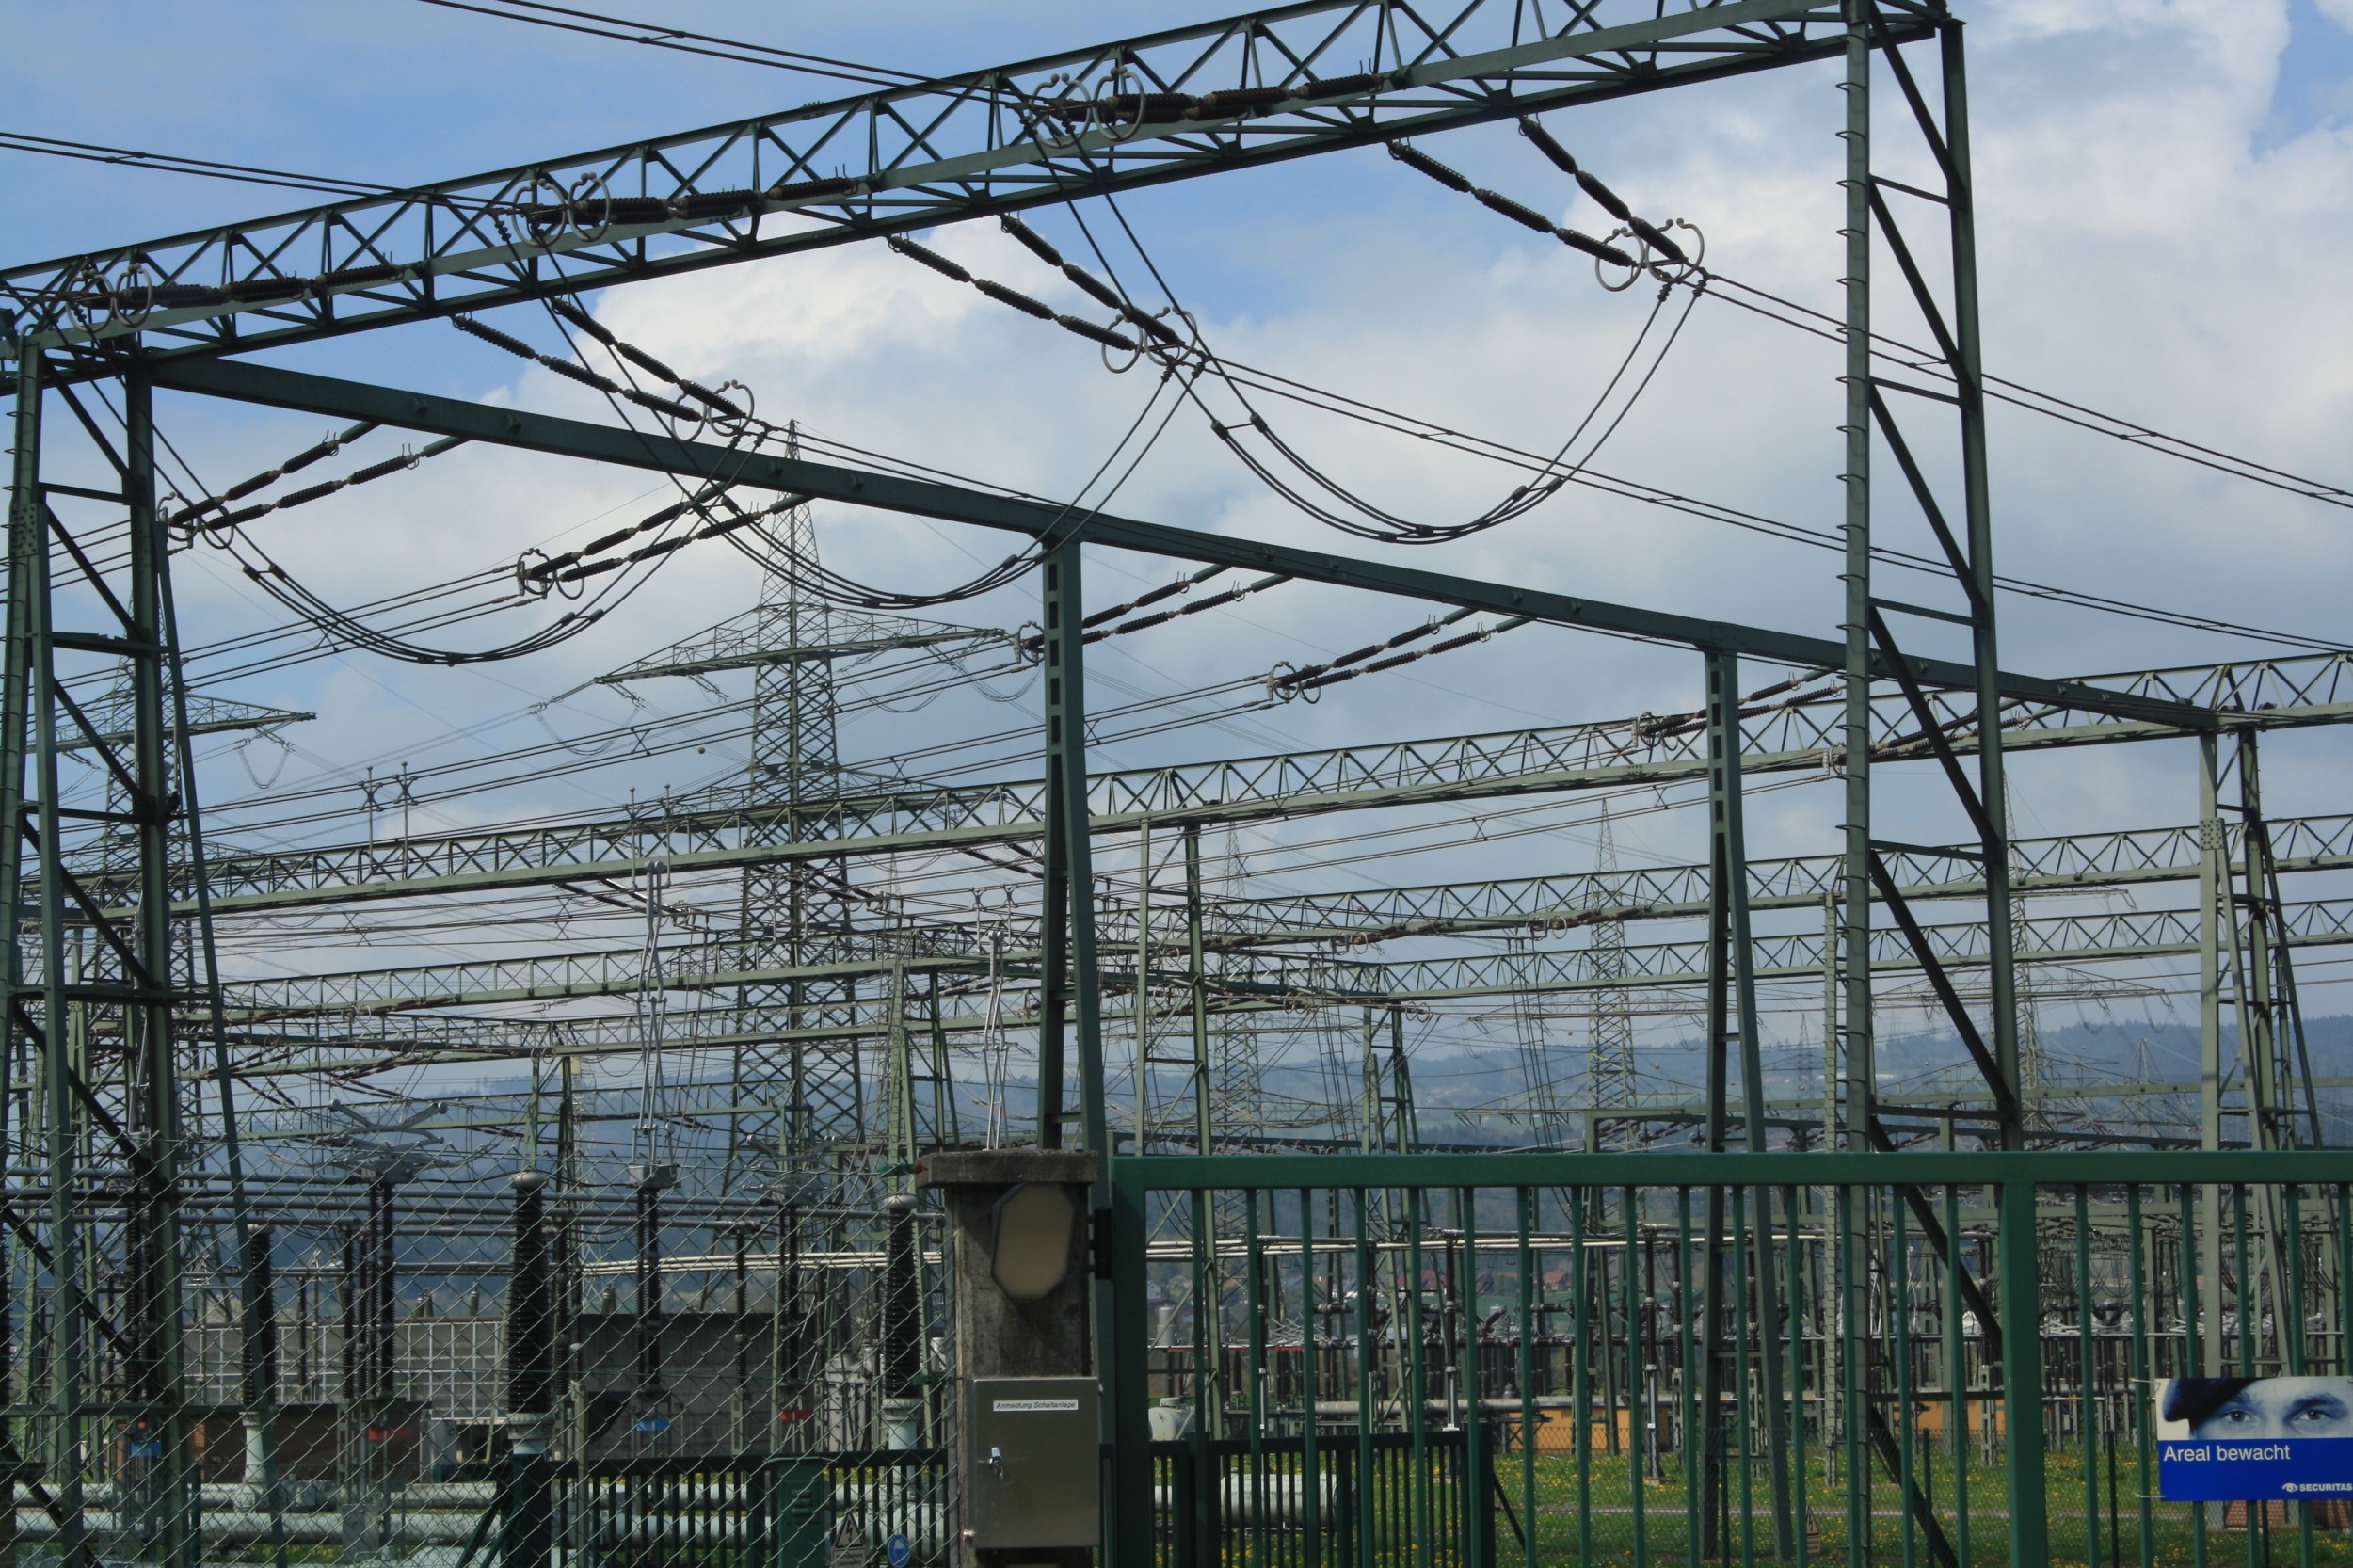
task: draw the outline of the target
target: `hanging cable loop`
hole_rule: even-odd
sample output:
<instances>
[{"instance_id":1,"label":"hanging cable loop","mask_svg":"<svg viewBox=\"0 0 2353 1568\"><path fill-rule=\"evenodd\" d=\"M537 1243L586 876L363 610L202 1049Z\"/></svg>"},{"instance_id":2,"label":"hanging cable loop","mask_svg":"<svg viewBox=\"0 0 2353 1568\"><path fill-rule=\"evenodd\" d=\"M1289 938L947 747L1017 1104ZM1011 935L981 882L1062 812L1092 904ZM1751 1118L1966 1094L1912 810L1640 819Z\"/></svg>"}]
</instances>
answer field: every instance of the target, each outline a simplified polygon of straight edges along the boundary
<instances>
[{"instance_id":1,"label":"hanging cable loop","mask_svg":"<svg viewBox=\"0 0 2353 1568\"><path fill-rule=\"evenodd\" d=\"M545 598L554 586L550 578L551 568L546 565L551 559L545 551L535 546L525 550L517 558L513 570L519 591L530 598ZM534 556L543 564L536 574L531 567Z\"/></svg>"},{"instance_id":2,"label":"hanging cable loop","mask_svg":"<svg viewBox=\"0 0 2353 1568\"><path fill-rule=\"evenodd\" d=\"M155 290L144 280L152 269L146 256L136 256L107 284L108 321L135 331L144 325L154 308Z\"/></svg>"},{"instance_id":3,"label":"hanging cable loop","mask_svg":"<svg viewBox=\"0 0 2353 1568\"><path fill-rule=\"evenodd\" d=\"M1706 276L1704 265L1706 245L1705 234L1695 223L1678 217L1669 220L1665 228L1686 230L1696 243L1689 253L1680 253L1680 264L1671 280L1676 283L1682 283L1695 277L1701 280L1699 286L1705 288Z\"/></svg>"},{"instance_id":4,"label":"hanging cable loop","mask_svg":"<svg viewBox=\"0 0 2353 1568\"><path fill-rule=\"evenodd\" d=\"M1641 256L1625 259L1625 276L1620 281L1612 282L1604 269L1611 264L1597 254L1594 258L1595 280L1604 289L1613 293L1623 292L1631 287L1641 276L1650 264L1648 249L1645 246ZM1608 245L1618 238L1632 236L1631 228L1622 225L1612 231L1603 244Z\"/></svg>"},{"instance_id":5,"label":"hanging cable loop","mask_svg":"<svg viewBox=\"0 0 2353 1568\"><path fill-rule=\"evenodd\" d=\"M1124 141L1135 136L1145 122L1146 96L1143 92L1126 90L1126 85L1134 72L1128 64L1124 61L1114 66L1097 86L1093 104L1095 120L1105 127L1112 141ZM1134 117L1123 129L1118 117L1131 109Z\"/></svg>"},{"instance_id":6,"label":"hanging cable loop","mask_svg":"<svg viewBox=\"0 0 2353 1568\"><path fill-rule=\"evenodd\" d=\"M573 184L567 195L568 218L573 230L584 241L593 244L604 238L611 229L614 219L614 203L607 182L602 175L592 170L580 176ZM583 220L593 192L600 210L600 217L594 226Z\"/></svg>"},{"instance_id":7,"label":"hanging cable loop","mask_svg":"<svg viewBox=\"0 0 2353 1568\"><path fill-rule=\"evenodd\" d=\"M1133 369L1146 354L1146 345L1139 341L1121 337L1105 329L1095 328L1092 324L1078 323L1077 318L1063 316L1056 319L1066 328L1095 339L1098 344L1098 353L1105 370L1113 375L1123 375ZM1116 345L1125 345L1128 355L1124 362L1114 363L1112 358Z\"/></svg>"},{"instance_id":8,"label":"hanging cable loop","mask_svg":"<svg viewBox=\"0 0 2353 1568\"><path fill-rule=\"evenodd\" d=\"M694 382L680 380L681 388L707 404L712 411L705 416L714 427L727 435L731 442L742 440L760 433L756 414L756 401L753 390L742 380L731 378L722 382L716 391L706 394ZM741 394L740 408L726 396L731 389Z\"/></svg>"}]
</instances>

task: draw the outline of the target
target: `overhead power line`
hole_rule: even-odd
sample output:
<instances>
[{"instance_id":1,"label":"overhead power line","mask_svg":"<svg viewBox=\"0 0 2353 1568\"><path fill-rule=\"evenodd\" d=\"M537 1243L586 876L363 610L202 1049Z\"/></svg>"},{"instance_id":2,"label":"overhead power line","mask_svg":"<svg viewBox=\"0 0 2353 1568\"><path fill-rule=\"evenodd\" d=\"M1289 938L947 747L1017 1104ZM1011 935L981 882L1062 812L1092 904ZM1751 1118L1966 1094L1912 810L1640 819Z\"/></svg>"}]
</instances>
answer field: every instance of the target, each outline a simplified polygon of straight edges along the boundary
<instances>
[{"instance_id":1,"label":"overhead power line","mask_svg":"<svg viewBox=\"0 0 2353 1568\"><path fill-rule=\"evenodd\" d=\"M877 87L916 85L928 79L919 74L689 30L633 21L626 18L533 0L420 0L425 4L596 37Z\"/></svg>"},{"instance_id":2,"label":"overhead power line","mask_svg":"<svg viewBox=\"0 0 2353 1568\"><path fill-rule=\"evenodd\" d=\"M399 195L402 187L335 177L312 175L261 167L135 150L23 133L0 131L0 150L39 153L46 155L341 196Z\"/></svg>"}]
</instances>

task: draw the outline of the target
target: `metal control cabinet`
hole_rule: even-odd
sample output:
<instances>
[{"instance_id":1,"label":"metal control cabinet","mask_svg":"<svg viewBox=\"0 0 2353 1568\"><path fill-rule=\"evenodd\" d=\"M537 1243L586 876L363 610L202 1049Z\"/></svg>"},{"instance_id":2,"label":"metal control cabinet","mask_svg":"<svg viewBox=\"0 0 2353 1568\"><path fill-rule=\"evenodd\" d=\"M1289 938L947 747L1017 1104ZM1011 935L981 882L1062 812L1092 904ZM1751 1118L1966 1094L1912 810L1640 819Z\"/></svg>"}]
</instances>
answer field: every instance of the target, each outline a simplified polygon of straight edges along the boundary
<instances>
[{"instance_id":1,"label":"metal control cabinet","mask_svg":"<svg viewBox=\"0 0 2353 1568\"><path fill-rule=\"evenodd\" d=\"M983 1377L965 1380L963 1424L966 1474L963 1479L964 1527L974 1550L1095 1547L1101 1538L1099 1388L1092 1376Z\"/></svg>"}]
</instances>

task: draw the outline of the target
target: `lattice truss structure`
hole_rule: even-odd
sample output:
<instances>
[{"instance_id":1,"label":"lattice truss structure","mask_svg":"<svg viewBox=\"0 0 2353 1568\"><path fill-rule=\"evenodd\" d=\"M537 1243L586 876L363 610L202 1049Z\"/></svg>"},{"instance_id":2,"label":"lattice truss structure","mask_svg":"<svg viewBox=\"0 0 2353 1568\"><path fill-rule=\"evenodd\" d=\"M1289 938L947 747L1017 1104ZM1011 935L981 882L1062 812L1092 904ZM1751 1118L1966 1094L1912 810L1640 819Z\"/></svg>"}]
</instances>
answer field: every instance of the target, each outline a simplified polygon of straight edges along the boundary
<instances>
[{"instance_id":1,"label":"lattice truss structure","mask_svg":"<svg viewBox=\"0 0 2353 1568\"><path fill-rule=\"evenodd\" d=\"M1745 0L1673 11L1620 0L1471 0L1447 11L1313 0L1273 12L0 274L14 435L0 810L17 830L4 1053L9 1438L40 1490L21 1523L75 1554L195 1561L216 1544L461 1544L487 1497L475 1464L527 1434L571 1457L936 1446L945 1430L936 1221L905 1196L931 1149L1033 1140L1142 1157L1186 1152L1971 1146L2295 1146L2341 1141L2343 1083L2314 1073L2295 982L2299 958L2353 941L2353 814L2265 812L2258 755L2274 734L2353 719L2353 656L2323 646L2219 664L2057 679L2001 664L1984 430L1988 398L2036 399L1981 369L1960 24L1929 0ZM1043 216L1077 200L1369 147L1668 300L1724 287L1683 226L1636 214L1566 149L1577 105L1780 68L1847 73L1844 313L1786 319L1844 345L1844 616L1836 635L1750 626L1429 570L1397 549L1309 550L1169 526L806 439L742 385L697 382L599 318L597 291L834 246L883 246L1126 362L1337 407L1335 395L1221 360L1193 324L1056 248ZM645 705L612 728L396 774L200 797L312 715L245 700L217 671L268 672L317 648L424 662L527 656L595 626L680 550L742 552L748 604L601 675L601 693ZM264 555L272 518L466 446L651 473L677 498L602 538L350 612L318 599ZM1407 663L1598 633L1644 641L1683 660L1689 707L1500 732L1390 739L1372 693ZM1353 649L1090 712L1089 650L1266 594L1344 593L1369 630ZM265 350L385 329L527 358L611 399L613 421L582 421L277 367ZM2058 837L2012 836L2006 757L2171 740L2199 754L2180 821ZM1654 500L1666 492L1483 443L1520 471L1511 498L1463 526L1397 519L1316 472L1264 424L1219 435L1277 496L1371 546L1432 543L1512 520L1571 483ZM942 603L865 588L821 560L818 521L862 509L936 520L1003 564ZM2201 1075L2089 1082L2041 1045L2059 1008L2179 994L2197 1000ZM170 414L201 397L336 420L338 433L236 486L200 486L168 442ZM1319 697L1366 733L1350 745L1102 767L1089 748ZM1157 1332L1210 1350L1252 1300L1230 1243L1259 1217L1204 1200L1159 1217L1194 1257ZM1615 226L1571 230L1435 159L1448 131L1511 120ZM224 636L175 617L172 557L199 543L232 549L293 619ZM975 220L1002 227L1090 302L1063 312L911 237ZM1836 794L1837 854L1750 856L1743 799L1780 787ZM926 745L854 755L845 722L941 699ZM558 769L605 793L600 809L502 818L499 802ZM1928 1071L1881 1069L1888 1019L1928 1016L1945 1053ZM876 1521L944 1507L914 1470L857 1481ZM656 797L643 769L718 744L741 770ZM1458 1052L1490 1063L1478 1089L1432 1093L1427 1064ZM1114 555L1157 584L1114 605L1083 573ZM507 643L452 653L432 639L493 609ZM1943 791L1933 810L1874 811L1876 777ZM1370 844L1472 871L1390 882ZM1508 877L1474 846L1518 835L1536 851ZM507 1382L516 1343L541 1345L545 1377ZM1373 1225L1391 1240L1428 1222L1401 1201ZM522 1248L548 1284L517 1319Z\"/></svg>"}]
</instances>

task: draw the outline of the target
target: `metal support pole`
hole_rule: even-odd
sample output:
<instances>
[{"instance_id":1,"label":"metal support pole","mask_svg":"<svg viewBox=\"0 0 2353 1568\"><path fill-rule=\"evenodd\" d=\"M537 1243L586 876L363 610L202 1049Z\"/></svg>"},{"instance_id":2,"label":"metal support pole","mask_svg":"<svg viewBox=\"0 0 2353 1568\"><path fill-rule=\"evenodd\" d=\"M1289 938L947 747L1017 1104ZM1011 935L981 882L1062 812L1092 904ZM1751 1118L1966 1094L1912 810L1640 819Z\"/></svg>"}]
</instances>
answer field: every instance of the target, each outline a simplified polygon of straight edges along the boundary
<instances>
[{"instance_id":1,"label":"metal support pole","mask_svg":"<svg viewBox=\"0 0 2353 1568\"><path fill-rule=\"evenodd\" d=\"M2229 887L2218 800L2218 745L2215 735L2199 736L2200 802L2199 922L2201 1053L2200 1147L2210 1151L2221 1148L2222 1069L2219 921L2234 918L2221 904ZM2222 1299L2221 1271L2222 1205L2220 1186L2209 1184L2199 1187L2200 1238L2197 1259L2183 1258L2184 1269L2196 1268L2202 1280L2204 1300L2219 1303ZM2200 1333L2194 1322L2189 1328L2202 1346L2201 1374L2212 1378L2223 1374L2220 1333Z\"/></svg>"},{"instance_id":2,"label":"metal support pole","mask_svg":"<svg viewBox=\"0 0 2353 1568\"><path fill-rule=\"evenodd\" d=\"M13 1062L19 1038L29 1037L38 1055L49 1200L49 1451L56 1455L61 1556L68 1568L80 1568L91 1560L84 1506L82 1402L89 1378L84 1363L89 1335L77 1215L71 1201L79 1155L69 1086L60 870L54 856L37 848L33 880L40 909L41 972L38 979L24 973L21 920L5 921L9 953L6 1053ZM47 548L43 500L40 489L43 366L40 354L18 355L12 450L5 695L0 697L0 808L12 845L0 860L0 895L11 911L26 904L19 826L27 817L28 780L40 846L55 844L57 821L55 736L51 722ZM38 1000L40 1022L34 1024L32 1005Z\"/></svg>"},{"instance_id":3,"label":"metal support pole","mask_svg":"<svg viewBox=\"0 0 2353 1568\"><path fill-rule=\"evenodd\" d=\"M649 1168L640 1178L634 1196L635 1228L635 1294L632 1321L635 1381L631 1408L632 1449L649 1447L643 1439L666 1435L668 1401L664 1375L662 1247L664 1171Z\"/></svg>"},{"instance_id":4,"label":"metal support pole","mask_svg":"<svg viewBox=\"0 0 2353 1568\"><path fill-rule=\"evenodd\" d=\"M1133 1152L1139 1156L1147 1152L1151 1128L1151 1010L1150 978L1153 956L1152 865L1153 841L1152 827L1148 818L1139 831L1137 847L1135 980L1132 997L1134 1124Z\"/></svg>"},{"instance_id":5,"label":"metal support pole","mask_svg":"<svg viewBox=\"0 0 2353 1568\"><path fill-rule=\"evenodd\" d=\"M2013 1568L2043 1568L2049 1560L2041 1391L2041 1287L2034 1182L2025 1179L2005 1182L1998 1191L2002 1315L2009 1329L2003 1336L2004 1422L2009 1519L2010 1556Z\"/></svg>"},{"instance_id":6,"label":"metal support pole","mask_svg":"<svg viewBox=\"0 0 2353 1568\"><path fill-rule=\"evenodd\" d=\"M1418 1124L1410 1069L1405 1048L1403 1013L1401 1005L1388 1008L1390 1045L1390 1074L1394 1096L1399 1152L1410 1154L1418 1152Z\"/></svg>"},{"instance_id":7,"label":"metal support pole","mask_svg":"<svg viewBox=\"0 0 2353 1568\"><path fill-rule=\"evenodd\" d=\"M1199 824L1188 823L1183 829L1183 844L1188 953L1187 972L1191 1022L1195 1152L1205 1155L1212 1153L1213 1090L1210 1061L1209 1000L1205 945L1203 888Z\"/></svg>"},{"instance_id":8,"label":"metal support pole","mask_svg":"<svg viewBox=\"0 0 2353 1568\"><path fill-rule=\"evenodd\" d=\"M917 1112L914 1051L906 1016L906 973L904 964L893 964L888 975L886 1032L888 1058L886 1115L888 1131L887 1160L894 1186L903 1192L912 1187L914 1167L923 1149Z\"/></svg>"},{"instance_id":9,"label":"metal support pole","mask_svg":"<svg viewBox=\"0 0 2353 1568\"><path fill-rule=\"evenodd\" d=\"M1844 854L1839 956L1844 1005L1840 1026L1847 1065L1847 1126L1850 1147L1867 1147L1874 1098L1874 1057L1870 965L1871 886L1870 872L1871 615L1871 387L1870 38L1867 19L1870 0L1847 0L1845 165L1844 389L1845 588Z\"/></svg>"},{"instance_id":10,"label":"metal support pole","mask_svg":"<svg viewBox=\"0 0 2353 1568\"><path fill-rule=\"evenodd\" d=\"M139 895L131 963L124 966L133 1131L136 1245L127 1266L143 1312L130 1329L143 1364L135 1375L133 1399L145 1409L133 1416L136 1440L158 1445L154 1495L158 1511L156 1549L165 1560L193 1568L199 1555L196 1485L184 1391L179 1203L180 1112L173 1023L170 824L176 812L164 696L163 575L168 569L168 547L155 500L152 387L136 369L122 380L125 444L122 473L129 549L130 621L124 638L132 708L132 796L127 807L136 829ZM63 847L52 840L46 852L60 855Z\"/></svg>"},{"instance_id":11,"label":"metal support pole","mask_svg":"<svg viewBox=\"0 0 2353 1568\"><path fill-rule=\"evenodd\" d=\"M1100 1035L1100 990L1096 944L1083 700L1083 601L1080 545L1067 541L1053 548L1043 566L1042 656L1046 740L1044 988L1039 1011L1039 1120L1041 1147L1062 1147L1066 1018L1075 1004L1082 1146L1108 1154Z\"/></svg>"},{"instance_id":12,"label":"metal support pole","mask_svg":"<svg viewBox=\"0 0 2353 1568\"><path fill-rule=\"evenodd\" d=\"M920 1285L915 1195L901 1192L886 1200L887 1230L880 1320L880 1382L886 1428L881 1439L884 1447L915 1447L920 1441L903 1444L898 1439L908 1431L920 1431L920 1423L905 1409L910 1402L920 1411L922 1362Z\"/></svg>"},{"instance_id":13,"label":"metal support pole","mask_svg":"<svg viewBox=\"0 0 2353 1568\"><path fill-rule=\"evenodd\" d=\"M241 1301L245 1352L242 1397L246 1411L245 1480L269 1518L273 1561L283 1566L286 1551L282 1498L276 1472L273 1432L279 1374L279 1348L273 1253L275 1234L266 1226L247 1227L241 1239Z\"/></svg>"},{"instance_id":14,"label":"metal support pole","mask_svg":"<svg viewBox=\"0 0 2353 1568\"><path fill-rule=\"evenodd\" d=\"M11 440L8 568L6 585L4 675L0 675L0 824L8 824L10 845L0 856L0 910L22 908L23 846L16 826L24 818L26 761L29 627L31 574L25 569L26 540L36 549L41 537L39 489L40 415L41 411L40 356L19 356ZM12 1076L29 1034L21 1018L29 995L25 985L22 920L0 921L0 941L5 941L4 999L0 999L0 1167L31 1167L40 1152L33 1142L35 1110L29 1095L19 1126L8 1124L20 1090ZM15 1422L0 1422L0 1461L14 1464L22 1459ZM26 1254L23 1307L29 1322L35 1304L30 1284L36 1260ZM15 1286L17 1262L0 1246L0 1286ZM4 1518L8 1563L15 1562L15 1516L12 1503ZM27 1400L40 1397L34 1383L39 1361L30 1357L21 1393ZM3 1393L12 1401L21 1392L12 1376ZM7 1318L0 1317L0 1337L15 1339Z\"/></svg>"},{"instance_id":15,"label":"metal support pole","mask_svg":"<svg viewBox=\"0 0 2353 1568\"><path fill-rule=\"evenodd\" d=\"M1064 999L1075 1004L1081 1145L1100 1155L1089 1205L1094 1225L1109 1228L1114 1224L1103 1048L1088 794L1083 680L1084 611L1080 544L1071 539L1054 547L1044 561L1041 651L1045 707L1047 791L1048 975L1064 989L1049 1016L1042 1003L1040 1045L1040 1145L1058 1148L1063 1100ZM1095 1366L1103 1385L1101 1430L1106 1446L1114 1442L1122 1401L1142 1405L1145 1391L1121 1355L1121 1304L1108 1270L1096 1275L1094 1296ZM1116 1544L1128 1527L1116 1503L1105 1540ZM1056 922L1064 922L1065 936L1057 955L1051 937Z\"/></svg>"},{"instance_id":16,"label":"metal support pole","mask_svg":"<svg viewBox=\"0 0 2353 1568\"><path fill-rule=\"evenodd\" d=\"M1698 1548L1704 1557L1726 1549L1718 1535L1725 1479L1721 1433L1726 1355L1725 1336L1730 1289L1723 1241L1728 1191L1719 1183L1705 1188L1700 1256L1702 1288L1699 1408L1702 1413L1700 1516L1703 1533ZM1727 1139L1731 983L1730 968L1731 891L1724 873L1720 770L1715 763L1717 716L1711 700L1708 708L1711 794L1706 952L1707 996L1705 1014L1705 1102L1702 1146L1711 1154L1724 1152ZM1708 688L1712 699L1715 665L1710 660Z\"/></svg>"},{"instance_id":17,"label":"metal support pole","mask_svg":"<svg viewBox=\"0 0 2353 1568\"><path fill-rule=\"evenodd\" d=\"M1194 1272L1196 1418L1212 1438L1225 1435L1225 1401L1223 1376L1223 1278L1216 1254L1216 1206L1209 1192L1192 1193ZM1199 824L1187 823L1182 829L1195 1151L1203 1156L1214 1152L1214 1111L1204 920L1204 900Z\"/></svg>"},{"instance_id":18,"label":"metal support pole","mask_svg":"<svg viewBox=\"0 0 2353 1568\"><path fill-rule=\"evenodd\" d=\"M1849 1150L1871 1148L1876 1073L1871 964L1871 36L1872 0L1846 0L1844 101L1844 573L1843 844L1838 952L1841 1006L1836 1027L1846 1061L1845 1129ZM1868 1320L1869 1203L1859 1193L1839 1192L1842 1299L1839 1306L1847 1468L1849 1564L1867 1563L1871 1548L1867 1447L1861 1441L1869 1396L1860 1327Z\"/></svg>"},{"instance_id":19,"label":"metal support pole","mask_svg":"<svg viewBox=\"0 0 2353 1568\"><path fill-rule=\"evenodd\" d=\"M526 1169L514 1176L515 1208L507 1298L507 1400L510 1448L504 1478L500 1553L503 1568L547 1568L552 1545L552 1471L549 1458L556 1382L554 1274L545 1215L546 1174Z\"/></svg>"},{"instance_id":20,"label":"metal support pole","mask_svg":"<svg viewBox=\"0 0 2353 1568\"><path fill-rule=\"evenodd\" d=\"M1768 1128L1750 915L1742 797L1737 655L1717 651L1706 659L1706 712L1710 791L1711 911L1721 910L1721 936L1729 948L1732 1002L1738 1018L1746 1148L1763 1153L1768 1147ZM1753 1188L1755 1224L1754 1268L1759 1345L1757 1362L1765 1414L1775 1554L1785 1559L1796 1554L1780 1336L1782 1296L1773 1243L1771 1188ZM1724 1112L1722 1079L1728 1041L1720 1032L1710 1051L1710 1148L1722 1146ZM1724 1014L1721 959L1711 955L1711 970L1718 981L1710 1005L1710 1024L1721 1028Z\"/></svg>"},{"instance_id":21,"label":"metal support pole","mask_svg":"<svg viewBox=\"0 0 2353 1568\"><path fill-rule=\"evenodd\" d=\"M2024 1089L2015 986L2007 790L1999 716L2001 706L1987 456L1987 424L1979 337L1979 312L1962 25L1954 20L1941 27L1946 183L1952 272L1952 368L1959 407L1973 657L1977 672L1978 776L1988 937L1988 995L1994 1058L2015 1112L2001 1118L2002 1147L2024 1147Z\"/></svg>"}]
</instances>

